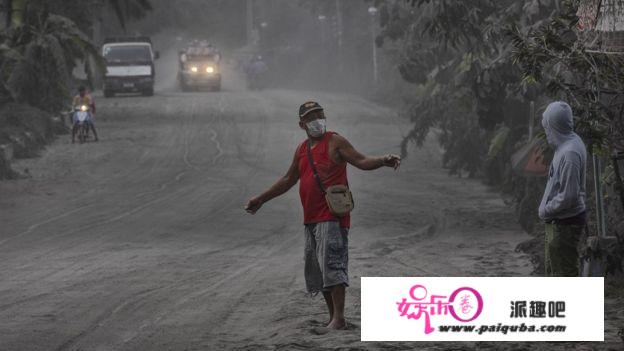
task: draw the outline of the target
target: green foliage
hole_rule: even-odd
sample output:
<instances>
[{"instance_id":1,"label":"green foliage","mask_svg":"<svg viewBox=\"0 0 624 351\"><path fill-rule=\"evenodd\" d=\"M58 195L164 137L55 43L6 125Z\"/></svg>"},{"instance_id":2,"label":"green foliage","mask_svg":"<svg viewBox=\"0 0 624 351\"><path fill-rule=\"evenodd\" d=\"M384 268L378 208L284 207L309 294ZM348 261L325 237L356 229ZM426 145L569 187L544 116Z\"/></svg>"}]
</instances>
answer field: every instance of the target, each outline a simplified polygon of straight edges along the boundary
<instances>
[{"instance_id":1,"label":"green foliage","mask_svg":"<svg viewBox=\"0 0 624 351\"><path fill-rule=\"evenodd\" d=\"M561 12L552 17L549 22L524 33L516 28L509 31L514 45L513 59L521 69L524 80L537 82L547 87L550 97L564 99L570 103L577 118L575 122L577 131L589 145L590 149L608 155L614 150L624 150L624 69L624 54L609 54L587 51L584 38L576 28L578 20L576 14L579 1L564 0Z\"/></svg>"},{"instance_id":2,"label":"green foliage","mask_svg":"<svg viewBox=\"0 0 624 351\"><path fill-rule=\"evenodd\" d=\"M492 159L496 157L503 151L510 133L510 128L503 126L498 130L492 139L489 146L488 155L487 154L488 159Z\"/></svg>"},{"instance_id":3,"label":"green foliage","mask_svg":"<svg viewBox=\"0 0 624 351\"><path fill-rule=\"evenodd\" d=\"M39 7L26 6L22 24L10 28L0 34L0 75L2 82L0 93L4 93L4 98L28 104L49 111L59 111L64 108L68 97L72 70L75 66L77 60L83 60L93 57L101 64L97 50L82 31L80 31L72 21L62 16L52 14Z\"/></svg>"},{"instance_id":4,"label":"green foliage","mask_svg":"<svg viewBox=\"0 0 624 351\"><path fill-rule=\"evenodd\" d=\"M624 148L624 53L607 53L588 50L588 39L593 35L579 31L577 13L581 0L548 1L544 0L513 1L509 0L495 1L411 0L411 6L389 5L389 15L383 34L387 40L403 41L405 50L395 58L404 80L420 85L406 113L415 124L403 142L404 151L411 140L420 145L431 130L435 130L445 151L444 161L452 173L464 171L483 174L489 183L499 185L516 200L519 220L528 232L538 231L536 211L543 189L543 179L515 177L510 169L509 158L513 152L527 142L529 101L534 101L538 111L552 100L565 100L572 106L575 116L575 130L589 146L589 150L605 158ZM614 171L607 173L624 207L624 184ZM618 6L624 7L624 0L616 0ZM529 122L535 126L539 117ZM536 136L544 138L539 128Z\"/></svg>"},{"instance_id":5,"label":"green foliage","mask_svg":"<svg viewBox=\"0 0 624 351\"><path fill-rule=\"evenodd\" d=\"M410 7L401 4L387 5L389 14L382 36L387 40L404 41L405 51L397 58L399 70L405 80L425 87L414 99L407 113L414 123L414 129L407 135L403 145L405 150L410 140L420 144L431 128L441 129L443 138L438 139L445 150L444 159L452 174L459 174L463 170L470 174L485 173L488 178L499 179L500 175L487 175L491 168L486 163L491 161L493 156L488 158L488 150L491 143L499 144L496 154L510 150L526 129L518 128L526 125L527 112L526 101L522 95L521 73L510 57L512 45L507 35L507 29L522 22L539 22L551 9L552 4L546 4L539 0L523 2L512 1L479 0L470 2L447 0L413 0ZM505 138L492 141L496 131L504 126L508 131Z\"/></svg>"},{"instance_id":6,"label":"green foliage","mask_svg":"<svg viewBox=\"0 0 624 351\"><path fill-rule=\"evenodd\" d=\"M532 81L547 87L547 92L552 98L563 99L569 102L575 112L575 128L587 144L590 152L607 159L618 152L624 150L624 69L624 52L606 54L588 49L588 40L592 36L577 30L577 16L578 0L567 0L562 2L561 11L552 16L550 21L528 31L521 31L516 28L509 31L514 45L513 59L521 69L524 81ZM616 171L618 161L614 157L601 180L604 184L611 185L619 198L619 206L624 206L624 188L621 176ZM612 233L621 236L623 225L621 218L621 209L614 200L607 197L606 201L611 217L608 227ZM608 270L618 266L621 271L621 256L619 259L608 264ZM615 5L623 7L624 1L618 0Z\"/></svg>"}]
</instances>

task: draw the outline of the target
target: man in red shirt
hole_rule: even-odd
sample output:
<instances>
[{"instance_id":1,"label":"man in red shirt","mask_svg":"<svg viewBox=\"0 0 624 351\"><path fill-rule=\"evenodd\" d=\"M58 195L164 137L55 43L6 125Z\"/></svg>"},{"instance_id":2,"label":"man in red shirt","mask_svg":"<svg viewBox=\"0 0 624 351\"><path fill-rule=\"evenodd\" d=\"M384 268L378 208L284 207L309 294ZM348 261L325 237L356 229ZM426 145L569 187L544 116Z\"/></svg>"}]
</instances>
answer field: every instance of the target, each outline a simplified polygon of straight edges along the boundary
<instances>
[{"instance_id":1,"label":"man in red shirt","mask_svg":"<svg viewBox=\"0 0 624 351\"><path fill-rule=\"evenodd\" d=\"M381 157L371 157L360 154L344 137L326 130L324 110L318 103L310 101L301 105L299 112L299 127L306 131L308 138L298 146L291 165L286 174L267 190L261 194L250 199L246 207L247 212L255 214L264 203L285 193L300 180L300 196L303 207L305 232L304 270L307 291L312 294L322 292L329 310L330 321L327 327L334 329L342 329L346 327L344 315L345 289L348 284L348 232L350 225L350 216L335 217L329 209L323 191L315 178L308 156L308 142L315 167L324 186L341 185L348 185L346 167L347 163L363 170L374 170L385 166L397 169L401 161L399 156L389 154Z\"/></svg>"}]
</instances>

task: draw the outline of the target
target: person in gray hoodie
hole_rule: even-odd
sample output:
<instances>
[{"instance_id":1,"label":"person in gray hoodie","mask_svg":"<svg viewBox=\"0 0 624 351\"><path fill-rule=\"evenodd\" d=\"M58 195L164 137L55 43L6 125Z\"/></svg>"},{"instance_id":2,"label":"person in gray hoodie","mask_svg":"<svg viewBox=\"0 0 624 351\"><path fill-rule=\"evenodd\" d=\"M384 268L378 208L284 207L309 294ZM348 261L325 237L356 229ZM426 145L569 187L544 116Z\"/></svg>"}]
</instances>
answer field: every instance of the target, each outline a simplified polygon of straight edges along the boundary
<instances>
[{"instance_id":1,"label":"person in gray hoodie","mask_svg":"<svg viewBox=\"0 0 624 351\"><path fill-rule=\"evenodd\" d=\"M545 130L548 143L555 149L554 157L549 169L548 179L544 194L539 207L539 217L545 221L545 276L578 276L580 261L577 248L582 234L586 226L586 208L585 204L586 190L586 147L582 140L573 130L573 115L570 106L564 102L557 101L548 105L543 115L542 124Z\"/></svg>"}]
</instances>

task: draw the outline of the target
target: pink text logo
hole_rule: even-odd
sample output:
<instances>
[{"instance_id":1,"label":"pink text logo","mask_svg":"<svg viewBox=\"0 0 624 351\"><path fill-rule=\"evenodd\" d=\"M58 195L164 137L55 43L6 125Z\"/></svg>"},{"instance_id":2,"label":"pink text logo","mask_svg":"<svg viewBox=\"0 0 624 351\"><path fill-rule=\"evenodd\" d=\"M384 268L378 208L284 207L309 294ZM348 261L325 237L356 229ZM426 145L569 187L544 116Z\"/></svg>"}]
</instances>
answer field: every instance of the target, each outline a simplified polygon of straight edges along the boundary
<instances>
[{"instance_id":1,"label":"pink text logo","mask_svg":"<svg viewBox=\"0 0 624 351\"><path fill-rule=\"evenodd\" d=\"M429 295L426 287L422 285L413 285L409 292L410 298L403 298L401 302L397 302L399 312L401 317L418 320L424 317L425 325L425 334L430 334L435 330L431 325L431 317L434 316L450 315L459 322L469 322L475 320L481 313L483 309L483 299L478 291L469 287L461 287L452 292L448 298L446 295ZM429 296L428 301L425 299Z\"/></svg>"}]
</instances>

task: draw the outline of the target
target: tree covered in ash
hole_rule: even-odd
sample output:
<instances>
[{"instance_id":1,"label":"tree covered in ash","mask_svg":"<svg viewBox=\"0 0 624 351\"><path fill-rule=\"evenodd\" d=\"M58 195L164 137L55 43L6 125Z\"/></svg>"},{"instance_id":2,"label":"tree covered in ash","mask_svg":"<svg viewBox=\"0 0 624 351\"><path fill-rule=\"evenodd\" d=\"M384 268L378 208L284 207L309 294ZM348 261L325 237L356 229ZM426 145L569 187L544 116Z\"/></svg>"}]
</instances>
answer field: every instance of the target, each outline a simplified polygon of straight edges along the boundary
<instances>
[{"instance_id":1,"label":"tree covered in ash","mask_svg":"<svg viewBox=\"0 0 624 351\"><path fill-rule=\"evenodd\" d=\"M0 101L5 102L13 101L30 105L51 112L58 112L64 109L71 93L72 81L72 72L78 62L86 62L86 72L91 72L90 64L95 64L97 68L102 68L102 59L92 38L97 11L107 8L116 15L119 25L124 27L127 19L139 18L147 13L151 8L149 0L140 0L122 1L118 0L96 1L34 0L10 0L5 3L4 11L6 20L6 27L0 33Z\"/></svg>"},{"instance_id":2,"label":"tree covered in ash","mask_svg":"<svg viewBox=\"0 0 624 351\"><path fill-rule=\"evenodd\" d=\"M509 161L511 154L528 141L530 102L535 102L537 112L551 100L560 99L568 101L575 111L577 130L593 151L605 157L623 148L624 74L622 53L588 50L588 35L596 30L579 31L579 20L588 6L602 4L603 10L593 12L594 19L606 13L605 3L624 9L621 0L600 1L496 0L455 1L450 0L414 0L407 2L381 2L383 34L377 39L382 43L401 43L403 48L395 57L401 76L416 86L416 92L411 98L406 112L415 125L403 141L404 153L410 141L421 145L431 130L435 130L444 152L443 162L451 174L481 175L515 197L523 226L530 232L535 230L537 204L543 188L543 180L517 177L512 173ZM614 160L606 175L616 183L623 206L624 198L621 178L613 176ZM531 123L539 131L540 116L538 112Z\"/></svg>"},{"instance_id":3,"label":"tree covered in ash","mask_svg":"<svg viewBox=\"0 0 624 351\"><path fill-rule=\"evenodd\" d=\"M537 25L546 20L555 7L552 1L529 1L525 2L484 0L465 2L446 0L437 1L419 0L406 4L400 2L386 4L382 11L382 41L400 41L405 48L398 58L398 68L404 79L418 85L418 91L408 112L414 123L414 127L404 142L404 148L411 140L421 145L431 128L440 130L440 142L445 149L444 162L452 174L467 174L471 176L484 173L494 182L499 183L503 181L497 173L501 173L500 165L491 165L507 143L513 144L518 141L527 128L528 100L519 69L514 63L511 55L513 46L507 32L511 25L518 24L524 28ZM497 145L490 145L490 141L496 141Z\"/></svg>"}]
</instances>

